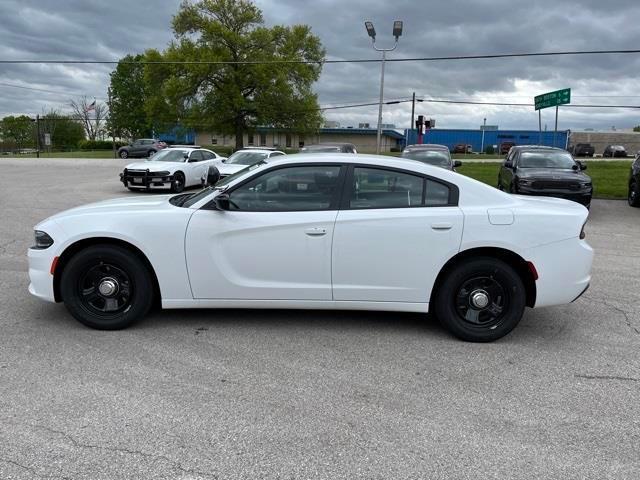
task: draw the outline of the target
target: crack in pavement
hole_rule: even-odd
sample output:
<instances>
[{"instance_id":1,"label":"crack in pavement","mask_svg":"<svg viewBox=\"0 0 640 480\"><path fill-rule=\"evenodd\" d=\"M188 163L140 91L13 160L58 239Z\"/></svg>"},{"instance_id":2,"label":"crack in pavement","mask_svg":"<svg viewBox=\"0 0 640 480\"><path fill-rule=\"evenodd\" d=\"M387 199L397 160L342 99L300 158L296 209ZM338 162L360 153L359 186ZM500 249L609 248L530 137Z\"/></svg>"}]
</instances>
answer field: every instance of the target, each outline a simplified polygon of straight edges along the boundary
<instances>
[{"instance_id":1,"label":"crack in pavement","mask_svg":"<svg viewBox=\"0 0 640 480\"><path fill-rule=\"evenodd\" d=\"M590 379L597 380L615 380L628 381L632 381L636 382L640 380L639 378L620 376L610 375L598 375L578 374L573 375L578 378Z\"/></svg>"},{"instance_id":2,"label":"crack in pavement","mask_svg":"<svg viewBox=\"0 0 640 480\"><path fill-rule=\"evenodd\" d=\"M628 312L621 308L613 304L602 298L598 298L587 296L586 295L582 297L588 301L595 302L599 302L608 307L616 311L624 316L626 325L637 334L640 334L640 328L636 327L630 317L634 312Z\"/></svg>"},{"instance_id":3,"label":"crack in pavement","mask_svg":"<svg viewBox=\"0 0 640 480\"><path fill-rule=\"evenodd\" d=\"M58 478L64 480L71 480L73 478L60 475L43 475L38 473L34 467L27 466L20 463L14 460L7 458L0 457L0 462L10 464L16 466L29 472L39 478L46 479Z\"/></svg>"},{"instance_id":4,"label":"crack in pavement","mask_svg":"<svg viewBox=\"0 0 640 480\"><path fill-rule=\"evenodd\" d=\"M114 447L103 445L99 445L83 443L79 441L66 432L48 427L43 425L35 424L26 424L31 427L47 431L54 434L60 435L77 448L81 448L101 450L132 455L137 455L154 460L154 461L161 460L171 464L176 469L186 474L195 475L212 479L220 478L216 475L185 467L181 463L161 454L154 454L142 451L120 447Z\"/></svg>"}]
</instances>

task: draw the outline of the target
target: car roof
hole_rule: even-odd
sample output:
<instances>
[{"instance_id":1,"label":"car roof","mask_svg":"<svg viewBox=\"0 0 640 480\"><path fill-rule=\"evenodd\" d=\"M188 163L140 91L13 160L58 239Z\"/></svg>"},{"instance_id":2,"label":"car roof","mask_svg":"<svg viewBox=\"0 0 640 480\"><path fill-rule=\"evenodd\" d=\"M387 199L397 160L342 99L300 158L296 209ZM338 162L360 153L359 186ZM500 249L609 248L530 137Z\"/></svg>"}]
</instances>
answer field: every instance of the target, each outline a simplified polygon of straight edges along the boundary
<instances>
[{"instance_id":1,"label":"car roof","mask_svg":"<svg viewBox=\"0 0 640 480\"><path fill-rule=\"evenodd\" d=\"M414 144L406 146L404 150L417 150L421 149L436 150L450 150L447 146L439 144Z\"/></svg>"},{"instance_id":2,"label":"car roof","mask_svg":"<svg viewBox=\"0 0 640 480\"><path fill-rule=\"evenodd\" d=\"M248 147L244 147L241 149L239 150L257 150L272 151L276 151L276 148L274 147L262 147L246 146Z\"/></svg>"},{"instance_id":3,"label":"car roof","mask_svg":"<svg viewBox=\"0 0 640 480\"><path fill-rule=\"evenodd\" d=\"M561 151L565 151L565 149L556 147L541 145L516 145L512 148L519 150L546 150Z\"/></svg>"},{"instance_id":4,"label":"car roof","mask_svg":"<svg viewBox=\"0 0 640 480\"><path fill-rule=\"evenodd\" d=\"M354 146L354 144L346 142L327 142L325 143L321 143L305 145L303 148L321 147L328 146Z\"/></svg>"},{"instance_id":5,"label":"car roof","mask_svg":"<svg viewBox=\"0 0 640 480\"><path fill-rule=\"evenodd\" d=\"M265 148L255 147L252 147L248 148L243 148L232 153L244 152L249 151L261 153L272 153L276 152L285 154L284 153L286 152L283 152L274 148L270 148L264 147Z\"/></svg>"}]
</instances>

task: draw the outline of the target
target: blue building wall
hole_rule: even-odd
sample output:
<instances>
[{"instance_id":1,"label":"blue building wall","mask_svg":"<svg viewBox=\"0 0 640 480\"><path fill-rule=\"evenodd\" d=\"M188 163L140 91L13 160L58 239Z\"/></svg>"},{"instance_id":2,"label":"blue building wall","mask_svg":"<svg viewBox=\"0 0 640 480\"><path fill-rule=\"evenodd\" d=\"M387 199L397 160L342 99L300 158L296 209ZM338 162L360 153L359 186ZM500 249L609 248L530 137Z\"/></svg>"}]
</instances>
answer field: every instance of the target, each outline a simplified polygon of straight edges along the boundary
<instances>
[{"instance_id":1,"label":"blue building wall","mask_svg":"<svg viewBox=\"0 0 640 480\"><path fill-rule=\"evenodd\" d=\"M178 144L191 145L195 144L196 132L193 130L178 126L176 126L168 131L162 132L156 132L155 136L160 140L166 142L170 144Z\"/></svg>"},{"instance_id":2,"label":"blue building wall","mask_svg":"<svg viewBox=\"0 0 640 480\"><path fill-rule=\"evenodd\" d=\"M512 142L518 145L536 145L540 143L547 146L554 146L553 137L555 132L551 131L543 131L540 138L540 132L536 130L495 130L493 131L485 131L484 147L492 145L499 145L504 142ZM429 143L445 145L451 149L457 144L467 144L472 145L473 152L480 152L482 143L482 131L478 130L454 129L436 129L438 128L427 131L429 132L423 136L423 143ZM565 148L568 136L568 131L557 131L555 147ZM408 140L408 144L417 144L417 130L405 130L405 136Z\"/></svg>"}]
</instances>

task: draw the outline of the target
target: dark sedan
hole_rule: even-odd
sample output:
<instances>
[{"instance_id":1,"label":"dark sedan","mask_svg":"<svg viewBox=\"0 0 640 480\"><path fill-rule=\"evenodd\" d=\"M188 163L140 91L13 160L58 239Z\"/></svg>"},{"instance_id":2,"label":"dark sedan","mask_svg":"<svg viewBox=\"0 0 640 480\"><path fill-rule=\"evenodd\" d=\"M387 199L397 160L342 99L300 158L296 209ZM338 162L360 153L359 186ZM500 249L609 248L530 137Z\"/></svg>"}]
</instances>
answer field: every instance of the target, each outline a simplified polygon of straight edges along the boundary
<instances>
[{"instance_id":1,"label":"dark sedan","mask_svg":"<svg viewBox=\"0 0 640 480\"><path fill-rule=\"evenodd\" d=\"M448 147L443 145L433 144L418 144L407 146L403 151L401 157L409 159L455 171L455 168L461 166L462 162L452 160Z\"/></svg>"},{"instance_id":2,"label":"dark sedan","mask_svg":"<svg viewBox=\"0 0 640 480\"><path fill-rule=\"evenodd\" d=\"M155 139L139 139L118 149L118 156L123 159L135 157L151 157L160 150L165 148L168 146L165 142Z\"/></svg>"},{"instance_id":3,"label":"dark sedan","mask_svg":"<svg viewBox=\"0 0 640 480\"><path fill-rule=\"evenodd\" d=\"M534 146L516 146L510 150L500 170L498 178L498 188L515 194L546 196L563 198L583 204L588 208L590 206L593 190L591 178L583 172L587 166L577 161L566 151L558 148Z\"/></svg>"},{"instance_id":4,"label":"dark sedan","mask_svg":"<svg viewBox=\"0 0 640 480\"><path fill-rule=\"evenodd\" d=\"M630 206L635 207L640 207L640 152L638 152L631 166L628 189L628 202Z\"/></svg>"},{"instance_id":5,"label":"dark sedan","mask_svg":"<svg viewBox=\"0 0 640 480\"><path fill-rule=\"evenodd\" d=\"M607 145L603 153L603 157L608 157L612 158L617 157L623 157L621 158L627 157L627 153L625 147L620 145Z\"/></svg>"}]
</instances>

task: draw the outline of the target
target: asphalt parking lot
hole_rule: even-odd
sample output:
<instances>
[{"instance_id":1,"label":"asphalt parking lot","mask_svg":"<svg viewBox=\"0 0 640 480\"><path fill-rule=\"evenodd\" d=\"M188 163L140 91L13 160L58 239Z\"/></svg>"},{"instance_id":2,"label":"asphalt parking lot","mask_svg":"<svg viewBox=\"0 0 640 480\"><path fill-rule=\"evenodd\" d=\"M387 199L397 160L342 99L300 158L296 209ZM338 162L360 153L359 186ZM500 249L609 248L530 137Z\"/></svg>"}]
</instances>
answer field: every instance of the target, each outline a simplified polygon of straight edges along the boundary
<instances>
[{"instance_id":1,"label":"asphalt parking lot","mask_svg":"<svg viewBox=\"0 0 640 480\"><path fill-rule=\"evenodd\" d=\"M128 331L108 332L89 330L73 320L62 305L47 304L29 296L26 251L32 241L32 226L52 213L91 201L129 194L116 179L124 160L72 160L0 159L0 458L0 479L64 478L71 479L356 478L639 478L640 466L640 211L621 201L594 201L586 236L596 251L593 282L587 294L571 305L531 310L512 334L492 344L468 344L451 337L431 319L413 314L354 312L260 311L157 311Z\"/></svg>"}]
</instances>

